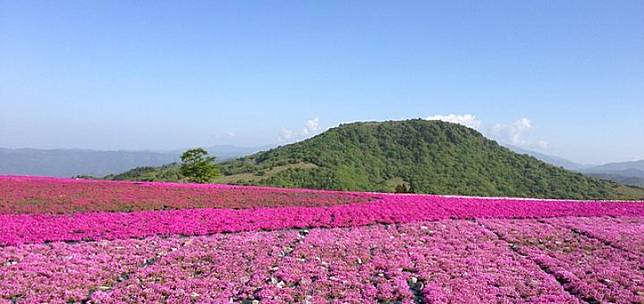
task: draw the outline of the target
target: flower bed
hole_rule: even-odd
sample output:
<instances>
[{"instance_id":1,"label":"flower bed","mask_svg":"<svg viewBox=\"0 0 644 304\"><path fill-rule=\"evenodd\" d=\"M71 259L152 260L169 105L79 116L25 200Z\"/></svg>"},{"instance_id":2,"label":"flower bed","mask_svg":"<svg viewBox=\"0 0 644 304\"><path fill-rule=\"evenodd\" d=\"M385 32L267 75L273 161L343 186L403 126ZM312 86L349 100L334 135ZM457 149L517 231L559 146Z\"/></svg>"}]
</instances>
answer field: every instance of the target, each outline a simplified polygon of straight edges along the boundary
<instances>
[{"instance_id":1,"label":"flower bed","mask_svg":"<svg viewBox=\"0 0 644 304\"><path fill-rule=\"evenodd\" d=\"M593 303L597 302L644 303L644 253L644 202L551 200L344 192L206 185L113 182L38 178L0 177L0 303L311 303Z\"/></svg>"},{"instance_id":2,"label":"flower bed","mask_svg":"<svg viewBox=\"0 0 644 304\"><path fill-rule=\"evenodd\" d=\"M260 187L239 186L208 184L191 184L113 181L40 177L0 176L0 214L67 214L104 211L109 212L121 211L166 210L194 208L215 208L238 209L264 207L305 206L330 206L342 204L367 202L376 199L374 195L363 193Z\"/></svg>"},{"instance_id":3,"label":"flower bed","mask_svg":"<svg viewBox=\"0 0 644 304\"><path fill-rule=\"evenodd\" d=\"M573 230L565 227L575 227L576 223L574 219L568 223L564 218L557 221L564 226L555 225L539 220L521 220L517 221L499 220L479 220L479 222L497 233L510 244L519 253L527 257L557 279L569 293L576 295L585 302L594 303L641 303L644 299L644 273L642 267L644 260L642 253L636 254L608 246L600 240L577 233ZM628 235L641 240L642 235ZM644 221L638 220L638 226L643 227Z\"/></svg>"},{"instance_id":4,"label":"flower bed","mask_svg":"<svg viewBox=\"0 0 644 304\"><path fill-rule=\"evenodd\" d=\"M644 301L644 274L635 255L610 247L565 228L534 220L489 219L485 220L447 220L389 225L384 224L343 228L323 228L242 233L192 237L148 238L93 242L38 244L6 247L0 250L0 301L23 303L44 302L137 303L182 302L219 303L224 302L247 303L324 302L347 303L447 303L468 301L472 303L576 303L593 302L639 303ZM563 218L560 224L575 225L575 218ZM639 219L636 225L643 226L644 220Z\"/></svg>"},{"instance_id":5,"label":"flower bed","mask_svg":"<svg viewBox=\"0 0 644 304\"><path fill-rule=\"evenodd\" d=\"M70 215L0 215L0 245L10 245L51 241L71 241L113 239L159 235L200 235L225 232L234 232L314 227L345 227L384 223L402 223L453 218L457 219L476 218L515 218L573 216L644 216L644 204L635 202L601 202L488 199L418 195L383 195L382 199L366 204L348 204L329 207L294 207L242 209L238 210L224 209L192 209L159 211L78 213Z\"/></svg>"},{"instance_id":6,"label":"flower bed","mask_svg":"<svg viewBox=\"0 0 644 304\"><path fill-rule=\"evenodd\" d=\"M35 302L152 303L164 302L243 303L333 302L338 303L440 303L461 302L466 299L473 303L493 302L552 303L579 303L578 299L569 293L550 275L540 270L539 266L513 252L507 243L476 223L462 219L395 225L377 225L360 227L221 234L211 236L134 239L97 242L43 244L7 247L0 254L0 279L0 298L27 303Z\"/></svg>"},{"instance_id":7,"label":"flower bed","mask_svg":"<svg viewBox=\"0 0 644 304\"><path fill-rule=\"evenodd\" d=\"M590 218L586 217L574 217L572 218L557 218L545 219L544 221L551 224L569 228L576 232L601 241L611 246L627 251L635 253L644 253L644 225L641 225L641 218L633 217L602 217L598 218L594 217Z\"/></svg>"}]
</instances>

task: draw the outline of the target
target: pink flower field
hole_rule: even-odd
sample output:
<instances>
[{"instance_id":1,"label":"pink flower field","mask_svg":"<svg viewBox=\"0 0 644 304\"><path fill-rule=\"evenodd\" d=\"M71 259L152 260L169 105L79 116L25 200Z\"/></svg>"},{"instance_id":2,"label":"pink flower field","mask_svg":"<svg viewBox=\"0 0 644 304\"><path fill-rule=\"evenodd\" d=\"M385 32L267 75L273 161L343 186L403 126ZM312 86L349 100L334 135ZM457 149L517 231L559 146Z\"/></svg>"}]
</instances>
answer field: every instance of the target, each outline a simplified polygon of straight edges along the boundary
<instances>
[{"instance_id":1,"label":"pink flower field","mask_svg":"<svg viewBox=\"0 0 644 304\"><path fill-rule=\"evenodd\" d=\"M644 202L622 201L577 201L344 192L214 185L121 182L6 176L0 179L0 303L644 303Z\"/></svg>"}]
</instances>

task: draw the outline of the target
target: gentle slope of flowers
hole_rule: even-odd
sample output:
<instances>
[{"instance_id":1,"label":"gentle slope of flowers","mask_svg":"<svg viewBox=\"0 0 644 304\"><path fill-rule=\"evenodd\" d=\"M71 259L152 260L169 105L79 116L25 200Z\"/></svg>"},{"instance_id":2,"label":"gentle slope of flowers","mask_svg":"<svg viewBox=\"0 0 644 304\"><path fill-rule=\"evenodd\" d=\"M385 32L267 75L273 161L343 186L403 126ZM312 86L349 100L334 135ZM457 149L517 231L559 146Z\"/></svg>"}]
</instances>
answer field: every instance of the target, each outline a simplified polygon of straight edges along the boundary
<instances>
[{"instance_id":1,"label":"gentle slope of flowers","mask_svg":"<svg viewBox=\"0 0 644 304\"><path fill-rule=\"evenodd\" d=\"M66 214L97 211L121 211L166 210L192 208L223 208L236 209L262 207L307 206L329 206L341 204L367 202L377 197L366 193L309 190L208 184L192 184L114 181L41 177L7 176L0 176L0 214Z\"/></svg>"},{"instance_id":2,"label":"gentle slope of flowers","mask_svg":"<svg viewBox=\"0 0 644 304\"><path fill-rule=\"evenodd\" d=\"M641 303L644 299L642 256L618 250L569 229L534 220L485 219L481 220L447 220L401 224L383 224L345 228L325 228L220 234L208 236L134 239L94 242L39 244L6 247L0 251L0 299L13 300L19 303L47 302L142 303L170 302L175 303L251 303L255 300L264 303L334 302L339 303L491 303L578 303L593 302ZM561 218L559 225L575 225L575 218ZM602 218L603 226L610 225L611 218ZM644 219L631 220L644 227Z\"/></svg>"},{"instance_id":3,"label":"gentle slope of flowers","mask_svg":"<svg viewBox=\"0 0 644 304\"><path fill-rule=\"evenodd\" d=\"M159 235L200 235L216 233L313 227L347 227L380 223L405 223L426 220L480 218L516 218L570 216L644 216L644 204L633 202L593 202L539 201L496 199L461 198L419 195L383 195L382 199L370 203L348 204L329 207L295 207L242 209L238 210L224 209L193 209L158 211L81 213L70 215L0 215L0 245L10 245L51 241L71 241L113 239Z\"/></svg>"},{"instance_id":4,"label":"gentle slope of flowers","mask_svg":"<svg viewBox=\"0 0 644 304\"><path fill-rule=\"evenodd\" d=\"M229 186L116 182L0 176L0 303L382 303L644 303L644 202L580 201L381 194Z\"/></svg>"},{"instance_id":5,"label":"gentle slope of flowers","mask_svg":"<svg viewBox=\"0 0 644 304\"><path fill-rule=\"evenodd\" d=\"M533 261L547 272L553 275L569 293L576 295L585 302L594 303L642 303L644 299L644 252L633 253L606 245L600 240L580 234L566 227L575 227L576 221L561 218L557 220L555 224L540 220L479 220L480 223L494 231L503 239L510 243L517 252ZM642 235L634 235L624 232L632 238L642 238ZM644 222L639 218L637 226L644 227ZM597 226L605 226L606 222L598 222Z\"/></svg>"}]
</instances>

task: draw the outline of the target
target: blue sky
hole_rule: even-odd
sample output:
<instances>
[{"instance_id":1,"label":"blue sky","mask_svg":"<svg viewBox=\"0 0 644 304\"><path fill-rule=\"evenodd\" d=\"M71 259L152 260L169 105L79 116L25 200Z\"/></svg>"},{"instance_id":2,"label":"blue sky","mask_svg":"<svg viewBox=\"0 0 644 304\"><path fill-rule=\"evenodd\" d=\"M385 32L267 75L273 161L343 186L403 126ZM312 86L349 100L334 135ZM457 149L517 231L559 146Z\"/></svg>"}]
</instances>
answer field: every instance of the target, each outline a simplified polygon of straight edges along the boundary
<instances>
[{"instance_id":1,"label":"blue sky","mask_svg":"<svg viewBox=\"0 0 644 304\"><path fill-rule=\"evenodd\" d=\"M254 146L289 142L315 134L342 122L432 117L465 122L497 140L588 163L644 159L644 1L257 1L0 1L0 147L124 149L166 149L223 144Z\"/></svg>"}]
</instances>

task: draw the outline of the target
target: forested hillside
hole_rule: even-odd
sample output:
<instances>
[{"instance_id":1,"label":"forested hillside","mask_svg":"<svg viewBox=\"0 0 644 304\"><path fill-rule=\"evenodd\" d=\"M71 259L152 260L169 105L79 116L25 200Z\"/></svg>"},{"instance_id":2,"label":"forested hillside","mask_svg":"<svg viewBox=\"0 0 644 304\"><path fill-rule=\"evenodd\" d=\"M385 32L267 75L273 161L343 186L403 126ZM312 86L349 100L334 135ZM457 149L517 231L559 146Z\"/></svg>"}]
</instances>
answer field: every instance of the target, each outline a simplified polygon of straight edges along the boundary
<instances>
[{"instance_id":1,"label":"forested hillside","mask_svg":"<svg viewBox=\"0 0 644 304\"><path fill-rule=\"evenodd\" d=\"M547 164L533 157L515 153L482 136L479 132L460 125L438 121L417 120L351 123L339 126L307 140L222 163L221 168L224 175L216 182L346 190L375 191L406 191L420 193L531 197L612 199L644 197L644 190L636 187L630 187L589 177ZM165 166L155 176L176 176L174 166ZM126 172L127 179L137 179L136 175Z\"/></svg>"}]
</instances>

